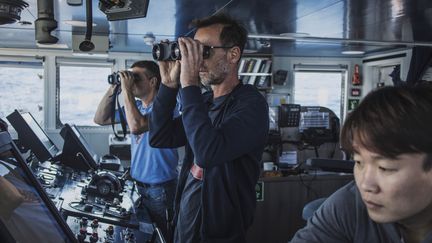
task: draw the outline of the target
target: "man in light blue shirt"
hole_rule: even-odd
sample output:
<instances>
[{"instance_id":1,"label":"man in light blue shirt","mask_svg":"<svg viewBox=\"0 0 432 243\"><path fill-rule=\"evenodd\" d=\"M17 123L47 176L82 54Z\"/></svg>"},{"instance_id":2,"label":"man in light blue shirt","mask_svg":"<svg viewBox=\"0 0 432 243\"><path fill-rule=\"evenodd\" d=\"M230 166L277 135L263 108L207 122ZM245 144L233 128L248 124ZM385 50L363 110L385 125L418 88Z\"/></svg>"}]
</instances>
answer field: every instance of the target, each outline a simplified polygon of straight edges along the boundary
<instances>
[{"instance_id":1,"label":"man in light blue shirt","mask_svg":"<svg viewBox=\"0 0 432 243\"><path fill-rule=\"evenodd\" d=\"M167 224L166 213L168 210L170 216L173 209L173 203L177 181L177 172L178 156L177 149L159 149L150 147L148 133L148 114L152 112L153 101L157 93L161 80L158 65L152 61L137 61L132 66L132 72L124 71L120 72L121 82L121 88L124 99L124 106L122 110L125 114L126 120L131 133L131 168L130 172L132 177L137 183L139 191L142 197L142 204L148 211L152 219L161 230L166 237L167 235ZM111 124L111 113L115 84L108 89L99 105L94 118L95 123L102 125L106 125ZM115 121L119 121L119 112L117 112ZM178 114L173 114L173 116L178 116Z\"/></svg>"}]
</instances>

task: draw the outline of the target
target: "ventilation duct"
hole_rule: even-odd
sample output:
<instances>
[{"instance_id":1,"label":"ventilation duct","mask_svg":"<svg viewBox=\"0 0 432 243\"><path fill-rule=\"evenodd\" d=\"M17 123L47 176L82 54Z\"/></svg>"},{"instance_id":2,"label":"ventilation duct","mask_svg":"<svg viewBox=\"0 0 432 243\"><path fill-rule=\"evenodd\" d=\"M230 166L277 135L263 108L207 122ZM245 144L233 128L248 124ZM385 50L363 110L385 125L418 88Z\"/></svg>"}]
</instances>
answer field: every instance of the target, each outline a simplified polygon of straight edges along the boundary
<instances>
[{"instance_id":1,"label":"ventilation duct","mask_svg":"<svg viewBox=\"0 0 432 243\"><path fill-rule=\"evenodd\" d=\"M53 0L37 0L38 12L38 18L35 22L35 35L36 41L40 44L52 44L57 43L58 39L57 37L51 35L51 31L57 28L57 22L54 18L54 13Z\"/></svg>"}]
</instances>

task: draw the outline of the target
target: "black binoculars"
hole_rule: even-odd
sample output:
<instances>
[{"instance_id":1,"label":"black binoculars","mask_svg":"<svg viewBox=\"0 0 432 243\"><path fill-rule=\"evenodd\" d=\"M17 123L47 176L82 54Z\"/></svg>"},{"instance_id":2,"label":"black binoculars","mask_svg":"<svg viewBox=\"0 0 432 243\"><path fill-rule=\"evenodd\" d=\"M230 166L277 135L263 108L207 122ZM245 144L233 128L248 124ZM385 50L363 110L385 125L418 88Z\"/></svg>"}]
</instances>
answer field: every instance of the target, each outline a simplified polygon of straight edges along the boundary
<instances>
[{"instance_id":1,"label":"black binoculars","mask_svg":"<svg viewBox=\"0 0 432 243\"><path fill-rule=\"evenodd\" d=\"M161 61L168 61L181 60L181 54L178 42L174 41L175 42L163 42L156 44L153 45L152 53L154 60ZM203 55L203 59L209 58L210 54L210 49L212 49L208 46L204 46Z\"/></svg>"},{"instance_id":2,"label":"black binoculars","mask_svg":"<svg viewBox=\"0 0 432 243\"><path fill-rule=\"evenodd\" d=\"M113 73L109 75L108 76L108 83L111 85L119 85L121 83L121 79L120 72L118 71ZM127 71L127 72L132 74L134 78L134 81L139 80L139 78L138 74L134 73L130 71Z\"/></svg>"}]
</instances>

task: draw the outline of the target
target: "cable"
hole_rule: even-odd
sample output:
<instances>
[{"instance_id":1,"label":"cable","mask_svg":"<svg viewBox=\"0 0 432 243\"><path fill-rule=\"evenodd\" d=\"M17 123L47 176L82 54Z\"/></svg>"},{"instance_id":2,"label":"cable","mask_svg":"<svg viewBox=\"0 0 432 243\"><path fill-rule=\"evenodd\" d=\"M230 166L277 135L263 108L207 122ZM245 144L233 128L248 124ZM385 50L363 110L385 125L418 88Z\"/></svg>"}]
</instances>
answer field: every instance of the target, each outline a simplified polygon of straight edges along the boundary
<instances>
[{"instance_id":1,"label":"cable","mask_svg":"<svg viewBox=\"0 0 432 243\"><path fill-rule=\"evenodd\" d=\"M80 157L86 164L88 167L88 168L92 169L96 169L97 168L93 168L85 157L81 152L78 152L76 155L76 157Z\"/></svg>"},{"instance_id":2,"label":"cable","mask_svg":"<svg viewBox=\"0 0 432 243\"><path fill-rule=\"evenodd\" d=\"M334 144L333 150L334 151L330 152L329 158L334 158L334 156L336 152L336 147L338 143L336 141Z\"/></svg>"},{"instance_id":3,"label":"cable","mask_svg":"<svg viewBox=\"0 0 432 243\"><path fill-rule=\"evenodd\" d=\"M313 146L315 153L316 157L319 158L319 155L318 150L319 146Z\"/></svg>"}]
</instances>

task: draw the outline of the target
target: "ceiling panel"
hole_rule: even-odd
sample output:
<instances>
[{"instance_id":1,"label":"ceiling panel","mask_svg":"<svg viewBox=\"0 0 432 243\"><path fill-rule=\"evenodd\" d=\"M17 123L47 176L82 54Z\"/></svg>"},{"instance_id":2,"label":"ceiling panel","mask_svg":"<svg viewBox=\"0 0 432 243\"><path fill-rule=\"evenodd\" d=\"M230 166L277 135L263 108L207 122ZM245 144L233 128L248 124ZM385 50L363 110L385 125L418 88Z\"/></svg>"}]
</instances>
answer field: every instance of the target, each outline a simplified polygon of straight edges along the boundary
<instances>
[{"instance_id":1,"label":"ceiling panel","mask_svg":"<svg viewBox=\"0 0 432 243\"><path fill-rule=\"evenodd\" d=\"M95 24L94 35L106 35L110 43L110 52L150 52L151 47L144 43L144 35L151 33L156 37L156 41L167 39L172 40L185 35L193 35L188 25L192 19L206 16L221 11L227 12L241 21L251 34L263 38L253 38L249 40L247 50L267 53L276 52L280 55L305 56L341 56L340 51L348 46L347 40L357 41L364 50L370 53L390 48L399 42L409 46L417 44L432 45L432 1L426 0L149 0L147 16L143 18L109 22L98 7L99 0L93 0L93 15ZM0 48L38 48L35 42L34 22L37 17L37 0L26 0L30 5L21 15L23 21L29 21L31 25L14 24L0 25ZM85 20L85 6L69 6L66 0L54 0L55 16L59 27L52 33L59 38L59 42L71 50L72 44L72 35L85 32L85 27L75 27L65 24L65 20ZM288 40L274 40L282 33L296 33L307 33L307 37L295 37Z\"/></svg>"}]
</instances>

